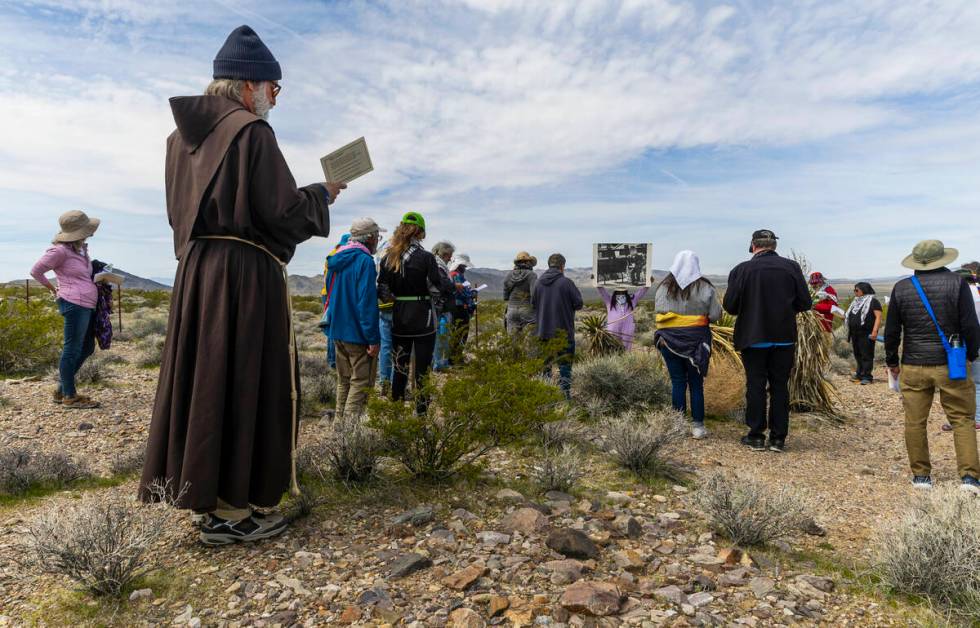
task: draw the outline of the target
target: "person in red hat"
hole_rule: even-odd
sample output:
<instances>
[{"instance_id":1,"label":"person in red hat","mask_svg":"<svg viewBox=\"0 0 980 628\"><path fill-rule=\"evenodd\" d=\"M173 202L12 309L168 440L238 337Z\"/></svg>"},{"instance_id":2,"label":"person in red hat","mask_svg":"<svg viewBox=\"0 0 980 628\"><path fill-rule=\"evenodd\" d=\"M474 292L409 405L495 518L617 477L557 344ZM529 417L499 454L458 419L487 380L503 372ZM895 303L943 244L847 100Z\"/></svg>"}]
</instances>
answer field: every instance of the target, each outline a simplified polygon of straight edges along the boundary
<instances>
[{"instance_id":1,"label":"person in red hat","mask_svg":"<svg viewBox=\"0 0 980 628\"><path fill-rule=\"evenodd\" d=\"M813 290L813 310L816 312L825 331L831 332L833 328L834 308L837 307L839 302L837 292L821 272L812 272L809 277L809 285L812 292Z\"/></svg>"}]
</instances>

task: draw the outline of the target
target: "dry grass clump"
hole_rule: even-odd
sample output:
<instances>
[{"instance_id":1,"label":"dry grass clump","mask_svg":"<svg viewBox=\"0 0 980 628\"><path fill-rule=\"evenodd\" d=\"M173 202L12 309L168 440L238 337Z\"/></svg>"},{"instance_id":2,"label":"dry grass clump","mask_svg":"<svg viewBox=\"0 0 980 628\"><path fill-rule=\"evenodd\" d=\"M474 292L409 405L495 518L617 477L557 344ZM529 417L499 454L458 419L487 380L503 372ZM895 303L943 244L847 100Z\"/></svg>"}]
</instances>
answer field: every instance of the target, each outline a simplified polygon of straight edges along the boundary
<instances>
[{"instance_id":1,"label":"dry grass clump","mask_svg":"<svg viewBox=\"0 0 980 628\"><path fill-rule=\"evenodd\" d=\"M301 412L305 415L314 415L323 404L333 404L336 399L336 374L327 364L325 351L318 354L299 353L299 367L301 396Z\"/></svg>"},{"instance_id":2,"label":"dry grass clump","mask_svg":"<svg viewBox=\"0 0 980 628\"><path fill-rule=\"evenodd\" d=\"M542 446L548 450L560 448L566 445L576 445L588 438L588 428L576 419L570 418L546 423L540 426L539 433Z\"/></svg>"},{"instance_id":3,"label":"dry grass clump","mask_svg":"<svg viewBox=\"0 0 980 628\"><path fill-rule=\"evenodd\" d=\"M36 571L69 577L95 595L119 595L130 583L158 567L149 552L161 538L172 513L160 506L142 504L128 497L107 493L86 496L79 502L54 506L41 513L28 526L25 538L22 542L21 562Z\"/></svg>"},{"instance_id":4,"label":"dry grass clump","mask_svg":"<svg viewBox=\"0 0 980 628\"><path fill-rule=\"evenodd\" d=\"M22 495L33 489L62 488L90 475L88 468L83 464L62 453L51 453L32 451L24 448L8 447L0 451L0 495Z\"/></svg>"},{"instance_id":5,"label":"dry grass clump","mask_svg":"<svg viewBox=\"0 0 980 628\"><path fill-rule=\"evenodd\" d=\"M584 474L584 459L576 448L567 444L558 449L546 450L542 460L532 468L532 476L544 491L559 491L566 492L576 484Z\"/></svg>"},{"instance_id":6,"label":"dry grass clump","mask_svg":"<svg viewBox=\"0 0 980 628\"><path fill-rule=\"evenodd\" d=\"M896 521L889 522L879 527L874 563L874 569L884 585L895 592L922 596L974 619L980 616L980 500L951 486L933 491L927 496L911 505L907 512Z\"/></svg>"},{"instance_id":7,"label":"dry grass clump","mask_svg":"<svg viewBox=\"0 0 980 628\"><path fill-rule=\"evenodd\" d=\"M329 477L347 483L365 482L375 476L383 447L382 439L377 431L368 427L364 416L342 416L335 420L328 435L324 438L311 444L302 454L304 467L313 469L323 480Z\"/></svg>"},{"instance_id":8,"label":"dry grass clump","mask_svg":"<svg viewBox=\"0 0 980 628\"><path fill-rule=\"evenodd\" d=\"M724 358L713 358L711 364L708 376L705 380L704 389L706 414L714 416L729 417L744 407L745 401L745 378L744 371L740 364Z\"/></svg>"},{"instance_id":9,"label":"dry grass clump","mask_svg":"<svg viewBox=\"0 0 980 628\"><path fill-rule=\"evenodd\" d=\"M835 329L832 334L832 353L838 357L847 360L853 357L853 349L848 338L848 329L846 324Z\"/></svg>"},{"instance_id":10,"label":"dry grass clump","mask_svg":"<svg viewBox=\"0 0 980 628\"><path fill-rule=\"evenodd\" d=\"M721 473L715 473L703 480L693 496L694 505L705 517L712 528L739 546L748 546L764 544L789 536L794 532L803 529L813 521L807 506L793 487L784 484L770 485L746 476L731 476Z\"/></svg>"},{"instance_id":11,"label":"dry grass clump","mask_svg":"<svg viewBox=\"0 0 980 628\"><path fill-rule=\"evenodd\" d=\"M138 351L136 359L136 364L141 368L154 368L159 367L162 361L165 339L164 335L150 335L138 343L137 347Z\"/></svg>"},{"instance_id":12,"label":"dry grass clump","mask_svg":"<svg viewBox=\"0 0 980 628\"><path fill-rule=\"evenodd\" d=\"M664 460L662 454L664 447L683 438L687 430L687 421L681 413L673 409L664 408L647 412L629 411L615 418L608 419L599 426L599 432L604 450L610 454L619 465L640 475L656 474L664 468Z\"/></svg>"},{"instance_id":13,"label":"dry grass clump","mask_svg":"<svg viewBox=\"0 0 980 628\"><path fill-rule=\"evenodd\" d=\"M669 405L671 390L670 381L659 355L645 352L634 351L589 359L575 365L572 388L573 398L596 415L616 415L638 406L655 407Z\"/></svg>"},{"instance_id":14,"label":"dry grass clump","mask_svg":"<svg viewBox=\"0 0 980 628\"><path fill-rule=\"evenodd\" d=\"M110 365L126 361L122 357L115 354L101 352L97 352L89 357L83 364L76 375L76 379L77 383L85 385L93 385L102 384L111 379L111 370Z\"/></svg>"},{"instance_id":15,"label":"dry grass clump","mask_svg":"<svg viewBox=\"0 0 980 628\"><path fill-rule=\"evenodd\" d=\"M158 314L151 310L137 312L134 319L128 326L124 327L124 338L140 339L150 336L165 336L167 329L167 325L168 321L166 316Z\"/></svg>"},{"instance_id":16,"label":"dry grass clump","mask_svg":"<svg viewBox=\"0 0 980 628\"><path fill-rule=\"evenodd\" d=\"M587 355L595 357L604 356L622 352L624 348L622 341L616 336L607 330L607 322L606 315L585 315L581 321L579 327L588 344Z\"/></svg>"}]
</instances>

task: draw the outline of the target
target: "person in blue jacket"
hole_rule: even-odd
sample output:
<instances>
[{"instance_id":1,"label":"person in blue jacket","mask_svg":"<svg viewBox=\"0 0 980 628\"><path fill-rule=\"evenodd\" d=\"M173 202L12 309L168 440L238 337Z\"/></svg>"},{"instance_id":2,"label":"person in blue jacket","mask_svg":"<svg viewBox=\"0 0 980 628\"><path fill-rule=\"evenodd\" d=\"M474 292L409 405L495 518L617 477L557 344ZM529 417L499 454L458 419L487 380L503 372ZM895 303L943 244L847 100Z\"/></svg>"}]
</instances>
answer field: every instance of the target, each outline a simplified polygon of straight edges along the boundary
<instances>
[{"instance_id":1,"label":"person in blue jacket","mask_svg":"<svg viewBox=\"0 0 980 628\"><path fill-rule=\"evenodd\" d=\"M377 272L373 257L378 246L382 230L372 218L360 218L351 225L349 242L330 257L326 285L331 286L327 315L330 342L335 346L337 365L336 418L363 414L369 390L374 386L380 341L378 296L377 291Z\"/></svg>"}]
</instances>

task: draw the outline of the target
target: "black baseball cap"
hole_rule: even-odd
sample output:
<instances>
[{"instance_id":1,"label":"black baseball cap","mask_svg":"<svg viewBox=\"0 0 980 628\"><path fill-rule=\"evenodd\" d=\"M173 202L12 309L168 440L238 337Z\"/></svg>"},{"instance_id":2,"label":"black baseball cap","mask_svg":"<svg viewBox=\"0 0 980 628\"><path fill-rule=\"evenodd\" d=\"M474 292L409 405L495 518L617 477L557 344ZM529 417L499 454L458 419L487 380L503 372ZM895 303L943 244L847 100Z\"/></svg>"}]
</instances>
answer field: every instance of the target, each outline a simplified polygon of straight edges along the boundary
<instances>
[{"instance_id":1,"label":"black baseball cap","mask_svg":"<svg viewBox=\"0 0 980 628\"><path fill-rule=\"evenodd\" d=\"M761 229L753 232L752 236L752 240L778 240L779 238L775 235L773 231L766 229Z\"/></svg>"}]
</instances>

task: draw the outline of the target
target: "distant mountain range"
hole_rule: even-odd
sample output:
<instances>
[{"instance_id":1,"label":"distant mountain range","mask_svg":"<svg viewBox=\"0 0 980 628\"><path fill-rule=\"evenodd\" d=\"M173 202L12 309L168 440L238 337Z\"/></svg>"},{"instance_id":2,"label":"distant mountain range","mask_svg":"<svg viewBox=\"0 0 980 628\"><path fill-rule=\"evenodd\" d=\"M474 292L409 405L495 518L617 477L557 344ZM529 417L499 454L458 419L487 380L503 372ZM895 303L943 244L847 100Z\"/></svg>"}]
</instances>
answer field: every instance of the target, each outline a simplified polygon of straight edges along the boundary
<instances>
[{"instance_id":1,"label":"distant mountain range","mask_svg":"<svg viewBox=\"0 0 980 628\"><path fill-rule=\"evenodd\" d=\"M503 284L509 270L486 268L473 268L467 270L467 278L475 287L486 283L487 287L482 293L485 298L501 298L503 293ZM143 278L115 268L115 272L125 278L123 286L124 290L172 290L172 285L164 278ZM323 274L313 276L289 275L290 287L293 294L302 295L318 295L323 285ZM598 299L598 293L592 285L592 268L569 268L564 272L579 288L586 300ZM881 293L886 293L900 277L875 278L868 281ZM856 280L843 279L830 279L841 294L845 295ZM707 275L708 279L719 288L725 288L727 281L727 276ZM654 270L653 275L658 282L667 274L667 270ZM24 286L24 280L6 283L7 286ZM30 280L31 290L43 288ZM539 270L539 275L545 271Z\"/></svg>"}]
</instances>

